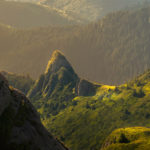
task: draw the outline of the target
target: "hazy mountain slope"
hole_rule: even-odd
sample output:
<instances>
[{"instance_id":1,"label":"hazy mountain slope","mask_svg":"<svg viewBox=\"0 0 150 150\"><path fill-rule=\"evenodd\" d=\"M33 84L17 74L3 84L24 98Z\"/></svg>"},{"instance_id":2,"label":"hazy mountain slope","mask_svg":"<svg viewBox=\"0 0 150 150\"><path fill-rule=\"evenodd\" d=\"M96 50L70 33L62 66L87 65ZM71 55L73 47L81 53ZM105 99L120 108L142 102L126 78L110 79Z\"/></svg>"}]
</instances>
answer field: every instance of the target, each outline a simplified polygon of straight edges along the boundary
<instances>
[{"instance_id":1,"label":"hazy mountain slope","mask_svg":"<svg viewBox=\"0 0 150 150\"><path fill-rule=\"evenodd\" d=\"M124 128L118 129L112 132L110 136L108 136L108 137L103 145L103 148L100 150L149 150L150 144L150 130L149 128L139 127L132 127L130 128Z\"/></svg>"},{"instance_id":2,"label":"hazy mountain slope","mask_svg":"<svg viewBox=\"0 0 150 150\"><path fill-rule=\"evenodd\" d=\"M34 83L34 80L32 79L31 78L29 75L18 75L16 74L3 71L0 73L8 80L9 84L9 85L13 86L13 87L18 89L24 93L25 94L27 94L29 90L30 90Z\"/></svg>"},{"instance_id":3,"label":"hazy mountain slope","mask_svg":"<svg viewBox=\"0 0 150 150\"><path fill-rule=\"evenodd\" d=\"M65 1L59 0L46 0L45 3L47 5L49 5L54 7L57 9L61 10L67 14L71 15L74 17L81 17L78 19L89 21L94 21L105 15L109 12L113 12L112 11L121 9L131 5L134 4L135 0L111 0L113 1L107 0L63 0Z\"/></svg>"},{"instance_id":4,"label":"hazy mountain slope","mask_svg":"<svg viewBox=\"0 0 150 150\"><path fill-rule=\"evenodd\" d=\"M0 39L1 43L0 48L1 55L0 56L0 68L3 70L7 70L11 72L22 73L31 73L32 76L37 77L43 72L48 60L50 55L54 49L61 49L70 61L75 68L77 72L80 76L88 78L88 79L98 81L109 84L115 83L116 84L121 83L127 80L132 78L145 70L150 67L150 54L149 50L150 46L150 26L149 21L150 11L150 7L149 7L131 11L122 11L111 14L96 23L90 24L86 26L62 27L53 27L41 28L30 30L17 30L0 27Z\"/></svg>"},{"instance_id":5,"label":"hazy mountain slope","mask_svg":"<svg viewBox=\"0 0 150 150\"><path fill-rule=\"evenodd\" d=\"M76 20L80 22L84 22L95 21L107 14L111 12L123 9L132 7L136 5L137 6L141 4L143 4L144 0L105 0L45 0L39 1L41 0L35 0L30 2L39 3L46 6L47 8L47 6L56 10L61 14L68 17ZM29 0L16 0L18 1L25 2L29 2Z\"/></svg>"},{"instance_id":6,"label":"hazy mountain slope","mask_svg":"<svg viewBox=\"0 0 150 150\"><path fill-rule=\"evenodd\" d=\"M41 123L40 119L36 111L29 101L23 94L12 88L9 88L9 86L7 82L4 77L0 74L0 143L1 147L5 150L22 150L20 149L27 150L64 150L68 149L66 148L57 140L50 134L46 130Z\"/></svg>"},{"instance_id":7,"label":"hazy mountain slope","mask_svg":"<svg viewBox=\"0 0 150 150\"><path fill-rule=\"evenodd\" d=\"M25 28L29 28L42 26L55 25L65 25L73 23L63 16L62 16L56 11L50 8L49 9L36 4L27 3L13 2L0 1L0 21L1 23L10 25L14 27Z\"/></svg>"}]
</instances>

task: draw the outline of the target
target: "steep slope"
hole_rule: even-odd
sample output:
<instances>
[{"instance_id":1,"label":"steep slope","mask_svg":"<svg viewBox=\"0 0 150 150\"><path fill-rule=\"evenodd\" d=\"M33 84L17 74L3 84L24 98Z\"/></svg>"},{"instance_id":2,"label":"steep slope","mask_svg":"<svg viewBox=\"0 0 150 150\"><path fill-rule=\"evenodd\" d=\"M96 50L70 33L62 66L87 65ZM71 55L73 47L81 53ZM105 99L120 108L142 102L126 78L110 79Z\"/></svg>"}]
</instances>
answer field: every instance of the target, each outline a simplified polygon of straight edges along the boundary
<instances>
[{"instance_id":1,"label":"steep slope","mask_svg":"<svg viewBox=\"0 0 150 150\"><path fill-rule=\"evenodd\" d=\"M31 90L28 94L28 97L31 98L36 107L40 103L42 103L42 107L44 112L47 111L49 111L45 113L49 116L51 112L52 113L54 114L59 112L62 109L64 109L76 95L77 83L79 82L79 78L78 77L74 71L70 64L66 59L65 57L60 51L56 50L52 55L52 56L49 62L48 63L45 73L41 75L39 79L37 80L35 84ZM37 99L40 99L40 101L37 101Z\"/></svg>"},{"instance_id":2,"label":"steep slope","mask_svg":"<svg viewBox=\"0 0 150 150\"><path fill-rule=\"evenodd\" d=\"M64 142L67 146L73 150L80 150L84 149L89 150L93 149L95 150L99 150L106 137L115 129L127 127L137 126L141 126L150 127L150 108L149 110L150 102L150 71L145 72L145 73L129 83L118 86L114 86L102 85L98 88L94 96L79 96L75 97L72 101L73 103L67 107L55 116L47 116L45 120L43 120L44 125L55 135Z\"/></svg>"},{"instance_id":3,"label":"steep slope","mask_svg":"<svg viewBox=\"0 0 150 150\"><path fill-rule=\"evenodd\" d=\"M0 1L0 22L4 24L10 25L14 27L25 28L30 28L43 26L54 25L68 25L76 22L73 21L69 21L66 17L60 15L56 10L49 8L44 7L41 5L39 5L31 3L10 2L8 1Z\"/></svg>"},{"instance_id":4,"label":"steep slope","mask_svg":"<svg viewBox=\"0 0 150 150\"><path fill-rule=\"evenodd\" d=\"M9 85L13 86L13 87L18 89L24 93L25 94L27 94L29 90L30 90L34 83L34 80L28 75L24 76L26 75L18 75L16 74L3 71L0 73L8 80L9 84Z\"/></svg>"},{"instance_id":5,"label":"steep slope","mask_svg":"<svg viewBox=\"0 0 150 150\"><path fill-rule=\"evenodd\" d=\"M18 91L14 89L9 87L8 83L4 77L0 74L0 143L1 147L5 150L22 150L20 149L27 150L64 150L68 149L66 148L57 140L50 134L46 130L41 123L39 116L34 108L29 101L23 94Z\"/></svg>"},{"instance_id":6,"label":"steep slope","mask_svg":"<svg viewBox=\"0 0 150 150\"><path fill-rule=\"evenodd\" d=\"M103 148L100 150L149 150L150 144L150 130L149 128L139 127L133 127L129 128L124 128L118 129L112 132L110 136L108 137L103 145Z\"/></svg>"},{"instance_id":7,"label":"steep slope","mask_svg":"<svg viewBox=\"0 0 150 150\"><path fill-rule=\"evenodd\" d=\"M106 84L118 84L131 79L145 70L150 67L150 50L149 52L150 44L150 26L149 21L150 11L150 7L135 10L127 11L122 11L110 14L98 22L85 26L63 27L53 27L41 28L30 30L15 30L11 28L0 26L0 54L0 66L1 70L6 70L10 72L23 73L31 73L31 75L37 78L44 70L48 60L49 60L49 54L51 54L54 49L61 49L64 53L69 59L75 68L77 72L81 77L96 81L100 81Z\"/></svg>"}]
</instances>

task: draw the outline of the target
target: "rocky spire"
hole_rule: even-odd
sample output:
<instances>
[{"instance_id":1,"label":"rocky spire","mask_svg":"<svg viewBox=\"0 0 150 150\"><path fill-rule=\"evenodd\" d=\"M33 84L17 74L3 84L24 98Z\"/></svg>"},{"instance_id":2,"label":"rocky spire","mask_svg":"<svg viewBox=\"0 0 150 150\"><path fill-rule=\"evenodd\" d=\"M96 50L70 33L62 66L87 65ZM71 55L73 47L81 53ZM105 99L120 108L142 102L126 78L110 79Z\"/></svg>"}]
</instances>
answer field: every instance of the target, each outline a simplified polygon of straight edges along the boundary
<instances>
[{"instance_id":1,"label":"rocky spire","mask_svg":"<svg viewBox=\"0 0 150 150\"><path fill-rule=\"evenodd\" d=\"M52 55L48 63L45 73L47 74L49 72L54 72L52 73L56 72L62 67L66 68L70 70L73 70L70 64L65 57L63 53L58 50L55 50Z\"/></svg>"}]
</instances>

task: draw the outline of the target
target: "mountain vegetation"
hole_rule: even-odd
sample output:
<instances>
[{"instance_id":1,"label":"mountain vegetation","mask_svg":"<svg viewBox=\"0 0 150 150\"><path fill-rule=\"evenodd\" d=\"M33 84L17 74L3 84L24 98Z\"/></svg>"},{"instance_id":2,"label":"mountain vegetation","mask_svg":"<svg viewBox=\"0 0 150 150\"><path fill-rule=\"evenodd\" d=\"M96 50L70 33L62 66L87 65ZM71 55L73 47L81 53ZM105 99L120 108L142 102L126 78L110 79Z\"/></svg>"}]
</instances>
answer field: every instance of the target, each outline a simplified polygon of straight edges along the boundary
<instances>
[{"instance_id":1,"label":"mountain vegetation","mask_svg":"<svg viewBox=\"0 0 150 150\"><path fill-rule=\"evenodd\" d=\"M9 87L9 85L6 79L0 74L0 144L3 150L67 150L67 148L50 134L42 125L38 114L32 105L26 97L21 93L11 87Z\"/></svg>"},{"instance_id":2,"label":"mountain vegetation","mask_svg":"<svg viewBox=\"0 0 150 150\"><path fill-rule=\"evenodd\" d=\"M30 28L44 26L51 26L67 25L76 23L76 21L74 20L70 20L66 17L61 15L55 10L51 8L47 8L37 4L29 3L14 2L8 1L0 0L0 23L8 25L19 28Z\"/></svg>"},{"instance_id":3,"label":"mountain vegetation","mask_svg":"<svg viewBox=\"0 0 150 150\"><path fill-rule=\"evenodd\" d=\"M30 73L34 77L38 78L45 68L50 55L54 49L61 49L71 62L71 63L77 71L80 76L96 81L100 81L106 84L119 84L124 82L132 78L146 70L150 67L150 61L149 54L150 42L149 44L150 36L150 22L149 24L150 7L148 6L145 8L141 8L132 10L115 12L110 14L102 19L96 23L92 23L88 25L84 26L54 27L40 28L29 30L18 30L1 25L0 28L0 43L1 41L0 50L1 53L0 58L0 66L1 70L6 70L10 72L23 73Z\"/></svg>"},{"instance_id":4,"label":"mountain vegetation","mask_svg":"<svg viewBox=\"0 0 150 150\"><path fill-rule=\"evenodd\" d=\"M108 137L103 145L103 148L100 150L149 150L150 144L150 130L149 128L141 127L132 127L128 128L124 128L118 129L112 132L110 136Z\"/></svg>"},{"instance_id":5,"label":"mountain vegetation","mask_svg":"<svg viewBox=\"0 0 150 150\"><path fill-rule=\"evenodd\" d=\"M150 116L150 112L149 108L150 104L149 98L150 100L150 71L147 71L133 80L124 84L117 86L112 86L90 82L86 80L82 79L75 74L72 68L61 52L55 51L52 56L47 68L44 74L38 79L28 95L42 117L42 121L45 126L51 132L67 145L67 146L73 150L82 150L84 149L89 150L93 149L98 150L100 149L107 136L114 130L120 128L136 126L141 126L150 127L150 122L149 118ZM66 73L60 71L64 69ZM76 78L71 78L74 76Z\"/></svg>"}]
</instances>

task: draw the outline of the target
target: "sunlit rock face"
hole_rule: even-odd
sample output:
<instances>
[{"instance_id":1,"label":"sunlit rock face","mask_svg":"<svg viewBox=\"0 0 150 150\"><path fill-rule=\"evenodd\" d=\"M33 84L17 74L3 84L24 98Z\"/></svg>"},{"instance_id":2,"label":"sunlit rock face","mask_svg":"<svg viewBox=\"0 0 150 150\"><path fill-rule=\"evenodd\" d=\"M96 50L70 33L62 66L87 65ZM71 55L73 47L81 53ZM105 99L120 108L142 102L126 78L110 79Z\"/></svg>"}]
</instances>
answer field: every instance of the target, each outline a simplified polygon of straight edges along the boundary
<instances>
[{"instance_id":1,"label":"sunlit rock face","mask_svg":"<svg viewBox=\"0 0 150 150\"><path fill-rule=\"evenodd\" d=\"M0 144L3 150L56 150L65 150L67 149L46 130L41 123L38 113L36 111L25 95L24 95L19 91L10 87L9 87L8 83L5 78L1 75L0 76Z\"/></svg>"}]
</instances>

